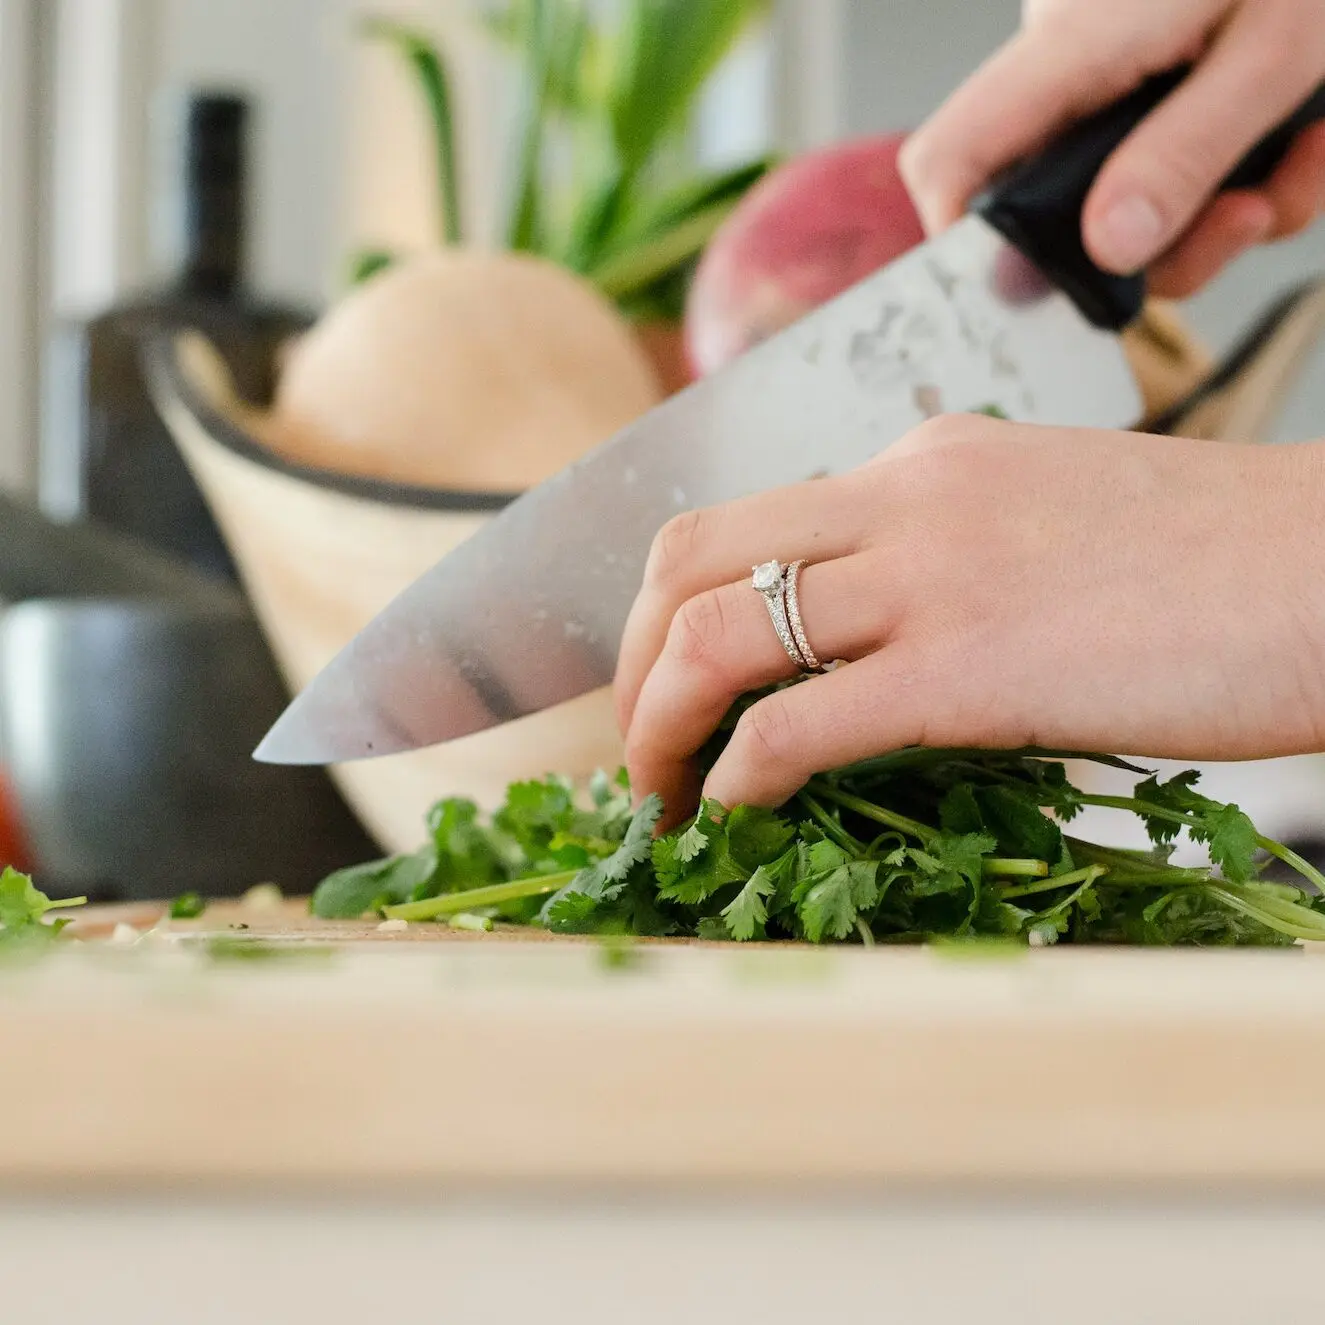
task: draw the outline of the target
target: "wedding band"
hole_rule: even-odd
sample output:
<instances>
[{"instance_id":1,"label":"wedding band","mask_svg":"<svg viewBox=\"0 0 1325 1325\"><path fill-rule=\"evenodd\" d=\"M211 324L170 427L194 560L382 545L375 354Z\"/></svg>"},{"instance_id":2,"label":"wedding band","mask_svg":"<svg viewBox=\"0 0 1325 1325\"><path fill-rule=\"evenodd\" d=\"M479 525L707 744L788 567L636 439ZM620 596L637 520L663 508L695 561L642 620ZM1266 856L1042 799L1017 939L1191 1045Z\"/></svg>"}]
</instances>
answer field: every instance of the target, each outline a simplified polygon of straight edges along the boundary
<instances>
[{"instance_id":1,"label":"wedding band","mask_svg":"<svg viewBox=\"0 0 1325 1325\"><path fill-rule=\"evenodd\" d=\"M810 670L806 660L799 648L788 615L786 600L786 573L778 560L774 560L754 567L752 586L764 599L772 623L779 640L791 661L801 671Z\"/></svg>"},{"instance_id":2,"label":"wedding band","mask_svg":"<svg viewBox=\"0 0 1325 1325\"><path fill-rule=\"evenodd\" d=\"M800 572L808 563L804 560L796 560L784 572L784 601L789 624L794 641L808 671L821 674L825 669L809 643L802 619L798 593Z\"/></svg>"}]
</instances>

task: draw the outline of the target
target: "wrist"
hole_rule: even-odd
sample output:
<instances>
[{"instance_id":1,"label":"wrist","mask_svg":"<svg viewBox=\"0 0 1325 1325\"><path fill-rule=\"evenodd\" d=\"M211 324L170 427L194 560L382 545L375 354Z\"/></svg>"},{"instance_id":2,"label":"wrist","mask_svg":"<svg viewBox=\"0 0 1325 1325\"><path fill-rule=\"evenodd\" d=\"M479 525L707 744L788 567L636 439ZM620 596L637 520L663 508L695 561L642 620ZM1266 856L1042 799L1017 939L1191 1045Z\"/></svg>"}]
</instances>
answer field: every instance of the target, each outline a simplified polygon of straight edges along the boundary
<instances>
[{"instance_id":1,"label":"wrist","mask_svg":"<svg viewBox=\"0 0 1325 1325\"><path fill-rule=\"evenodd\" d=\"M1268 650L1283 650L1298 675L1303 707L1301 718L1315 736L1301 747L1325 751L1325 584L1325 444L1324 440L1306 443L1247 448L1257 465L1247 477L1256 515L1250 534L1255 544L1248 548L1249 559L1263 568L1264 582L1262 597L1267 619L1247 623L1250 630L1268 628L1265 641Z\"/></svg>"}]
</instances>

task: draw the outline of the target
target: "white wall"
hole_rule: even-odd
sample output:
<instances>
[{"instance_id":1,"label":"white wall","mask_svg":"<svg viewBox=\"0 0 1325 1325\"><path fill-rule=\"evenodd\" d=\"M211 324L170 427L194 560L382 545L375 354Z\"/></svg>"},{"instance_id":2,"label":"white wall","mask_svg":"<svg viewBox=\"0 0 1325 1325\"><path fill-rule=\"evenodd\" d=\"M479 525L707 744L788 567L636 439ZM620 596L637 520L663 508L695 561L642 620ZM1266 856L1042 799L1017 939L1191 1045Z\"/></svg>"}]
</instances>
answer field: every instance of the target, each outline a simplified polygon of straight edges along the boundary
<instances>
[{"instance_id":1,"label":"white wall","mask_svg":"<svg viewBox=\"0 0 1325 1325\"><path fill-rule=\"evenodd\" d=\"M349 76L349 0L159 0L154 78L158 91L191 84L239 88L255 98L250 233L250 269L255 286L267 293L317 301L324 296L337 268L345 237L339 195L348 116L344 92Z\"/></svg>"},{"instance_id":2,"label":"white wall","mask_svg":"<svg viewBox=\"0 0 1325 1325\"><path fill-rule=\"evenodd\" d=\"M0 319L0 488L27 489L34 480L37 394L35 230L36 224L36 109L34 101L35 5L31 0L4 0L0 5L0 307L5 313Z\"/></svg>"},{"instance_id":3,"label":"white wall","mask_svg":"<svg viewBox=\"0 0 1325 1325\"><path fill-rule=\"evenodd\" d=\"M340 288L349 252L359 244L414 248L435 240L435 202L428 125L415 89L396 55L355 33L361 13L394 14L418 21L440 35L450 56L461 117L461 152L467 219L474 234L489 234L499 176L491 139L495 81L486 45L465 17L465 0L228 0L155 0L160 11L155 81L161 88L194 82L237 85L251 90L258 102L251 270L258 288L319 303Z\"/></svg>"},{"instance_id":4,"label":"white wall","mask_svg":"<svg viewBox=\"0 0 1325 1325\"><path fill-rule=\"evenodd\" d=\"M45 114L50 124L41 144L50 181L50 212L44 223L49 268L47 296L57 315L78 315L98 310L145 278L144 207L146 148L143 119L154 67L155 0L57 0L48 11L49 34L55 55Z\"/></svg>"}]
</instances>

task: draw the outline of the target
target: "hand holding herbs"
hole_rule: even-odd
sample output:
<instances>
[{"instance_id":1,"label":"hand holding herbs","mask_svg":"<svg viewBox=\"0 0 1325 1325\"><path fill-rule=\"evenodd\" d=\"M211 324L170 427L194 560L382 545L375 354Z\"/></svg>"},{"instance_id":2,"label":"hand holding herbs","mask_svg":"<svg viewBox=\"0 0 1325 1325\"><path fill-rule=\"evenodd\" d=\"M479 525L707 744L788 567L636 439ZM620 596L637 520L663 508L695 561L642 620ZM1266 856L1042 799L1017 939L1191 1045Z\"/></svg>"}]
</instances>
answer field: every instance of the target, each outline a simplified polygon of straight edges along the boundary
<instances>
[{"instance_id":1,"label":"hand holding herbs","mask_svg":"<svg viewBox=\"0 0 1325 1325\"><path fill-rule=\"evenodd\" d=\"M1144 775L1131 798L1091 795L1070 784L1062 759L1089 756L908 749L815 778L780 811L705 803L695 818L668 836L653 837L663 807L655 795L634 810L625 777L596 777L584 805L561 778L517 784L487 825L469 801L443 801L429 814L430 841L414 855L340 871L323 882L312 902L317 916L352 919L369 912L412 921L473 917L545 927L557 933L875 944L989 938L1025 943L1278 944L1325 939L1325 905L1315 891L1325 880L1294 853L1261 835L1240 809L1199 795L1194 772L1163 783ZM1082 841L1065 831L1084 806L1124 809L1142 818L1155 845L1152 851L1125 850ZM1207 847L1211 870L1172 864L1173 845L1183 834ZM1263 864L1274 857L1302 875L1301 888L1260 881ZM1128 770L1120 759L1096 761Z\"/></svg>"},{"instance_id":2,"label":"hand holding herbs","mask_svg":"<svg viewBox=\"0 0 1325 1325\"><path fill-rule=\"evenodd\" d=\"M1313 752L1325 748L1325 616L1320 607L1325 545L1318 509L1325 490L1325 443L1275 447L1210 443L1082 428L1036 426L971 415L947 415L923 424L861 469L680 516L658 536L625 632L617 674L618 712L634 789L662 795L671 817L688 813L702 793L724 804L780 805L817 773L908 746L1127 751L1180 761L1228 761ZM750 566L808 556L798 593L809 640L818 656L849 665L763 697L747 709L701 785L694 757L740 696L793 678L794 670L750 581Z\"/></svg>"}]
</instances>

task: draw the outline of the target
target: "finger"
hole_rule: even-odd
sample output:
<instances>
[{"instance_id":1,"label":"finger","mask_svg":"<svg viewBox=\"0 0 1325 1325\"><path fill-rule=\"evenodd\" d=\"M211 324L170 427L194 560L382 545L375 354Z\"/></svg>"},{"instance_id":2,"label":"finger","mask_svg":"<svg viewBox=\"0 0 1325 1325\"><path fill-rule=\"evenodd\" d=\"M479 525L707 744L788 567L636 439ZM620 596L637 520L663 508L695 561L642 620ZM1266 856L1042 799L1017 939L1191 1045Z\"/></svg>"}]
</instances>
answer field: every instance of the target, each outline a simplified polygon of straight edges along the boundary
<instances>
[{"instance_id":1,"label":"finger","mask_svg":"<svg viewBox=\"0 0 1325 1325\"><path fill-rule=\"evenodd\" d=\"M1094 260L1109 271L1134 273L1176 242L1228 174L1259 139L1298 107L1315 85L1325 44L1308 23L1292 24L1286 6L1267 2L1241 5L1191 75L1133 131L1105 165L1090 193L1083 214L1084 243Z\"/></svg>"},{"instance_id":2,"label":"finger","mask_svg":"<svg viewBox=\"0 0 1325 1325\"><path fill-rule=\"evenodd\" d=\"M1283 238L1299 233L1313 223L1325 209L1325 124L1317 124L1301 133L1263 191L1276 211L1276 223L1270 235L1274 238Z\"/></svg>"},{"instance_id":3,"label":"finger","mask_svg":"<svg viewBox=\"0 0 1325 1325\"><path fill-rule=\"evenodd\" d=\"M1137 81L1121 50L1114 61L1094 50L1089 52L1091 78L1083 77L1082 59L1064 58L1061 36L1057 39L1041 26L1020 32L991 57L905 142L898 165L929 233L945 229L963 214L972 197L1001 169L1032 153L1072 120L1110 103Z\"/></svg>"},{"instance_id":4,"label":"finger","mask_svg":"<svg viewBox=\"0 0 1325 1325\"><path fill-rule=\"evenodd\" d=\"M797 676L797 670L778 638L763 599L742 582L711 590L686 601L672 620L665 644L641 689L625 744L627 764L635 795L661 794L671 817L687 812L686 793L694 788L689 764L742 694ZM877 649L893 629L874 558L850 557L804 568L798 593L806 635L817 655L826 659L856 659Z\"/></svg>"},{"instance_id":5,"label":"finger","mask_svg":"<svg viewBox=\"0 0 1325 1325\"><path fill-rule=\"evenodd\" d=\"M841 478L826 478L760 494L717 507L688 512L669 522L653 542L640 592L627 619L618 659L615 689L618 722L623 732L629 728L640 687L661 650L672 620L682 603L705 590L749 576L753 565L776 558L785 563L801 558L814 562L832 560L855 551L864 535L859 502L850 500Z\"/></svg>"},{"instance_id":6,"label":"finger","mask_svg":"<svg viewBox=\"0 0 1325 1325\"><path fill-rule=\"evenodd\" d=\"M1270 237L1276 222L1275 209L1268 199L1259 193L1235 192L1217 198L1176 246L1158 260L1147 272L1149 291L1161 297L1174 299L1187 297L1202 288L1226 266L1248 249Z\"/></svg>"},{"instance_id":7,"label":"finger","mask_svg":"<svg viewBox=\"0 0 1325 1325\"><path fill-rule=\"evenodd\" d=\"M774 807L784 804L817 773L907 746L925 744L927 714L925 697L937 688L925 685L908 646L895 644L868 658L768 696L745 712L704 785L704 794L728 806L744 804Z\"/></svg>"}]
</instances>

